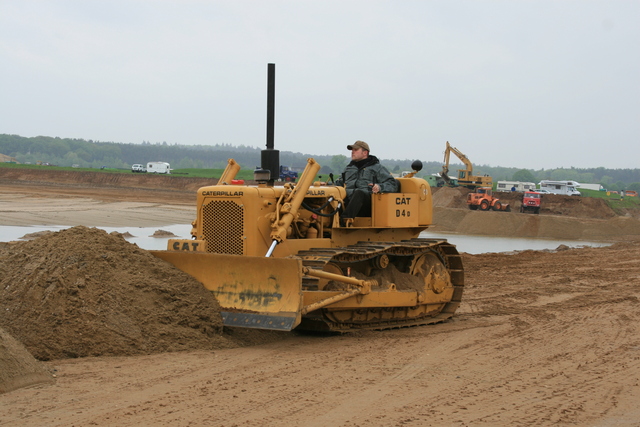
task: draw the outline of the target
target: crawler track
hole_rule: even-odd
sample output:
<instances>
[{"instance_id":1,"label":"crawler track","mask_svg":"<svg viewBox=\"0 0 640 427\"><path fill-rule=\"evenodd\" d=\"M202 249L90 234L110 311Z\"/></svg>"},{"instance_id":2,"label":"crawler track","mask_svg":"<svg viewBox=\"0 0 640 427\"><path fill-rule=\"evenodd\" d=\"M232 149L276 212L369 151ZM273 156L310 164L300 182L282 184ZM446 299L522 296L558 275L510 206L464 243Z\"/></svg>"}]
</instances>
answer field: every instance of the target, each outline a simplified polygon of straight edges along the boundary
<instances>
[{"instance_id":1,"label":"crawler track","mask_svg":"<svg viewBox=\"0 0 640 427\"><path fill-rule=\"evenodd\" d=\"M342 310L338 313L330 308L318 310L304 317L299 329L341 331L372 329L379 330L429 324L441 322L452 317L460 303L464 285L464 275L461 257L454 246L443 240L422 239L418 238L399 242L363 242L343 248L320 248L298 252L297 257L302 259L304 266L316 269L345 274L348 268L368 276L371 270L393 264L400 273L411 274L415 262L421 255L428 254L434 255L448 273L453 290L452 298L445 304L435 304L428 299L414 307L392 307L360 308L352 310ZM303 291L316 291L322 289L324 285L318 278L304 276L303 281Z\"/></svg>"}]
</instances>

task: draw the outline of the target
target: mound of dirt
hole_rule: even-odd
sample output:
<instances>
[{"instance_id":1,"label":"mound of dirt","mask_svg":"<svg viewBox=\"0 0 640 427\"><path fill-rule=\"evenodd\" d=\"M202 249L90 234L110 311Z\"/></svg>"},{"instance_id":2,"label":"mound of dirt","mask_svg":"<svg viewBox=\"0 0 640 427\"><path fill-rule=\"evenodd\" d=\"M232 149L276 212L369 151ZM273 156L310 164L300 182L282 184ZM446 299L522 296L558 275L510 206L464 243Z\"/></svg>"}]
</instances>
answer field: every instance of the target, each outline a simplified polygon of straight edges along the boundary
<instances>
[{"instance_id":1,"label":"mound of dirt","mask_svg":"<svg viewBox=\"0 0 640 427\"><path fill-rule=\"evenodd\" d=\"M457 208L467 208L467 202L466 204L467 194L471 191L461 187L451 188L453 187L441 187L439 188L432 188L433 194L432 202L434 207Z\"/></svg>"},{"instance_id":2,"label":"mound of dirt","mask_svg":"<svg viewBox=\"0 0 640 427\"><path fill-rule=\"evenodd\" d=\"M585 218L606 219L613 218L617 216L614 210L608 205L604 199L600 198L556 195L542 195L541 206L541 214L564 215Z\"/></svg>"},{"instance_id":3,"label":"mound of dirt","mask_svg":"<svg viewBox=\"0 0 640 427\"><path fill-rule=\"evenodd\" d=\"M26 348L0 327L0 394L23 387L40 384L53 382L53 377L26 349Z\"/></svg>"},{"instance_id":4,"label":"mound of dirt","mask_svg":"<svg viewBox=\"0 0 640 427\"><path fill-rule=\"evenodd\" d=\"M112 235L119 236L123 238L130 238L135 236L130 233L131 232L127 232L121 233L116 231L112 231L110 234Z\"/></svg>"},{"instance_id":5,"label":"mound of dirt","mask_svg":"<svg viewBox=\"0 0 640 427\"><path fill-rule=\"evenodd\" d=\"M111 235L100 229L79 226L46 235L34 240L17 243L4 247L0 256L0 325L22 343L37 359L44 360L87 356L147 354L161 352L229 347L228 339L222 336L222 323L216 298L193 278L116 235Z\"/></svg>"},{"instance_id":6,"label":"mound of dirt","mask_svg":"<svg viewBox=\"0 0 640 427\"><path fill-rule=\"evenodd\" d=\"M43 236L52 233L52 231L47 230L43 230L45 231L42 231L31 233L26 234L19 239L23 240L32 240Z\"/></svg>"},{"instance_id":7,"label":"mound of dirt","mask_svg":"<svg viewBox=\"0 0 640 427\"><path fill-rule=\"evenodd\" d=\"M163 230L157 230L149 237L177 237L175 234L169 231Z\"/></svg>"}]
</instances>

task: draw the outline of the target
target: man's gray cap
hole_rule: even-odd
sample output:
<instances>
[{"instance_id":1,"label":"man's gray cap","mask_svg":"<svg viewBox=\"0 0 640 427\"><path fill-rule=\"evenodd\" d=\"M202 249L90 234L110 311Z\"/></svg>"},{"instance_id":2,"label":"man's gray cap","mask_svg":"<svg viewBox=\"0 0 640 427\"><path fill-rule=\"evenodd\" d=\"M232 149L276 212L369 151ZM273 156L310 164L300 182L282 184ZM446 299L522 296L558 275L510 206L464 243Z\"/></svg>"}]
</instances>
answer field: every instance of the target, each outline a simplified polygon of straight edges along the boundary
<instances>
[{"instance_id":1,"label":"man's gray cap","mask_svg":"<svg viewBox=\"0 0 640 427\"><path fill-rule=\"evenodd\" d=\"M370 150L369 146L366 142L359 140L352 144L347 146L348 151L349 150L353 150L355 148L360 148L370 152Z\"/></svg>"}]
</instances>

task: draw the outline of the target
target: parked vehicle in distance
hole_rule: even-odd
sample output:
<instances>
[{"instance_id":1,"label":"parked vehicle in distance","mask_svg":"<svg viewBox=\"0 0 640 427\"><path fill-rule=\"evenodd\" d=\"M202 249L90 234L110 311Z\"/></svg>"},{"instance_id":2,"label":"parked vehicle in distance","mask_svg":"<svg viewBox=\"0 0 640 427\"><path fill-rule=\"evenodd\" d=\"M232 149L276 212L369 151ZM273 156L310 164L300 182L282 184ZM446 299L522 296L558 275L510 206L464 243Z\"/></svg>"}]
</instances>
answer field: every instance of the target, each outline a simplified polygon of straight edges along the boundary
<instances>
[{"instance_id":1,"label":"parked vehicle in distance","mask_svg":"<svg viewBox=\"0 0 640 427\"><path fill-rule=\"evenodd\" d=\"M535 191L536 185L531 182L509 181L498 181L496 188L496 191L500 191L504 192L515 191L521 192L528 191Z\"/></svg>"},{"instance_id":2,"label":"parked vehicle in distance","mask_svg":"<svg viewBox=\"0 0 640 427\"><path fill-rule=\"evenodd\" d=\"M290 182L295 181L298 177L298 173L294 171L288 166L281 165L280 168L279 175L279 179L282 181Z\"/></svg>"},{"instance_id":3,"label":"parked vehicle in distance","mask_svg":"<svg viewBox=\"0 0 640 427\"><path fill-rule=\"evenodd\" d=\"M531 191L534 191L540 194L554 194L549 191L550 190L544 189L536 189Z\"/></svg>"},{"instance_id":4,"label":"parked vehicle in distance","mask_svg":"<svg viewBox=\"0 0 640 427\"><path fill-rule=\"evenodd\" d=\"M428 182L431 187L442 187L446 185L453 187L457 187L459 186L457 178L453 178L449 177L448 183L439 173L428 175L423 178ZM404 177L404 171L402 177Z\"/></svg>"},{"instance_id":5,"label":"parked vehicle in distance","mask_svg":"<svg viewBox=\"0 0 640 427\"><path fill-rule=\"evenodd\" d=\"M131 168L132 172L135 173L146 173L147 171L143 164L133 164Z\"/></svg>"},{"instance_id":6,"label":"parked vehicle in distance","mask_svg":"<svg viewBox=\"0 0 640 427\"><path fill-rule=\"evenodd\" d=\"M574 196L572 195L580 196L581 194L577 189L580 184L575 181L556 181L544 180L539 183L540 189L546 189L553 194L568 195Z\"/></svg>"},{"instance_id":7,"label":"parked vehicle in distance","mask_svg":"<svg viewBox=\"0 0 640 427\"><path fill-rule=\"evenodd\" d=\"M149 173L170 174L171 169L170 168L170 164L166 162L148 162L147 165L146 171Z\"/></svg>"}]
</instances>

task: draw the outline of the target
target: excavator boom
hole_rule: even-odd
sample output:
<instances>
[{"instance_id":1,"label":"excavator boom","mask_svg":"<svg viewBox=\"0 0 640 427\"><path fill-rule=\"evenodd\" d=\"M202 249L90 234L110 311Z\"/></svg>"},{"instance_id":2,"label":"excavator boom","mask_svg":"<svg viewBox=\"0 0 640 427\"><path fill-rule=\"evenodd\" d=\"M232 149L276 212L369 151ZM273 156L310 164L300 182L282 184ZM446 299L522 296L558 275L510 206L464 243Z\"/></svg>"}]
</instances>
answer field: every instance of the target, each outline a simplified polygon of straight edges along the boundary
<instances>
[{"instance_id":1,"label":"excavator boom","mask_svg":"<svg viewBox=\"0 0 640 427\"><path fill-rule=\"evenodd\" d=\"M458 170L458 177L457 179L458 185L467 187L472 189L480 186L484 187L493 185L492 179L489 175L481 176L473 175L473 166L470 160L459 150L455 147L451 146L447 140L444 158L444 162L441 175L445 181L451 185L451 178L449 175L449 168L450 154L452 153L464 164L464 168Z\"/></svg>"}]
</instances>

